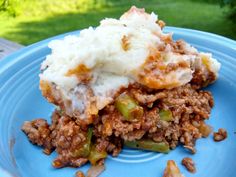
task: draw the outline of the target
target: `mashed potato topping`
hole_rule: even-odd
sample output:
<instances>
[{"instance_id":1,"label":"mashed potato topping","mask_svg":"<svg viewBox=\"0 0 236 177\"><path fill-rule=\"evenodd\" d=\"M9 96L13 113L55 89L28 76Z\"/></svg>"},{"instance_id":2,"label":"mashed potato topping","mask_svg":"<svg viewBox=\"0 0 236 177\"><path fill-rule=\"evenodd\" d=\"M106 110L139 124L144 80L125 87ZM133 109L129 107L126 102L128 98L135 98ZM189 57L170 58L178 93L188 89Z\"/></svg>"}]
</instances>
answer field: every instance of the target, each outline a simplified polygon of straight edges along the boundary
<instances>
[{"instance_id":1,"label":"mashed potato topping","mask_svg":"<svg viewBox=\"0 0 236 177\"><path fill-rule=\"evenodd\" d=\"M52 51L51 53L42 64L41 68L42 72L40 75L40 87L45 97L50 101L63 108L67 114L80 119L89 119L108 104L112 102L116 93L122 88L126 88L133 83L138 83L153 89L168 89L181 86L191 81L192 75L197 69L203 71L207 74L212 73L217 79L217 73L221 65L208 54L200 53L194 48L183 42L179 46L172 40L171 35L163 33L161 26L157 23L158 19L154 13L148 14L143 9L139 9L132 7L129 11L122 15L119 20L109 18L102 20L97 28L90 28L82 30L78 36L68 36L61 40L54 40L49 43L49 47Z\"/></svg>"}]
</instances>

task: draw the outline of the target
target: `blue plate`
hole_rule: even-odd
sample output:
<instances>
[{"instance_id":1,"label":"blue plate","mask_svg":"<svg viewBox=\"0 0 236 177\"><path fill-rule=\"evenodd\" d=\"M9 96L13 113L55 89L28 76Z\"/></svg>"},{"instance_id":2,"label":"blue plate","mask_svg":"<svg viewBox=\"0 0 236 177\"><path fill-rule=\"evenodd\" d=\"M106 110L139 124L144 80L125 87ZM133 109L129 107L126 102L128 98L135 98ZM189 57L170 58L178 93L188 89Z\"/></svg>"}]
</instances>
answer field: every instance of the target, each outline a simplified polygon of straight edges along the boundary
<instances>
[{"instance_id":1,"label":"blue plate","mask_svg":"<svg viewBox=\"0 0 236 177\"><path fill-rule=\"evenodd\" d=\"M165 27L166 32L174 31L174 39L178 39L182 38L200 50L213 53L213 57L217 59L222 63L222 67L220 71L220 76L217 82L207 88L213 93L215 101L215 105L212 111L210 120L207 122L216 130L222 127L228 130L228 138L224 141L218 143L214 143L212 135L207 138L198 140L196 144L197 152L195 155L191 155L180 146L168 154L163 154L136 150L124 149L117 158L108 157L106 161L106 170L100 177L161 177L167 161L171 159L176 161L181 170L185 176L208 177L236 176L236 116L236 42L226 38L212 34L198 31L171 27ZM45 40L27 47L0 61L0 177L72 177L78 169L71 168L55 169L50 165L52 161L56 156L55 152L49 156L44 155L41 149L31 144L20 129L24 121L40 117L49 119L50 115L53 110L53 106L46 101L42 96L38 88L39 82L38 76L40 64L50 52L47 46L49 41L61 38L69 34L79 34L79 30ZM190 156L196 164L197 172L192 175L180 164L183 157ZM79 169L85 171L90 167L87 165Z\"/></svg>"}]
</instances>

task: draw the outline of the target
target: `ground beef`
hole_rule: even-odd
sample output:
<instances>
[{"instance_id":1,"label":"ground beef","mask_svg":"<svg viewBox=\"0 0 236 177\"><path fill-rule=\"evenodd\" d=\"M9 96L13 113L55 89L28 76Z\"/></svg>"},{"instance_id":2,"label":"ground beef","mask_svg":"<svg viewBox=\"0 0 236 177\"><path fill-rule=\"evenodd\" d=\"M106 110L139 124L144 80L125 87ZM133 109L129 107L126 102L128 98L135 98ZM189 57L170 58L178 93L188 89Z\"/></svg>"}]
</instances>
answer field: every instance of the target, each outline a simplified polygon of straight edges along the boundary
<instances>
[{"instance_id":1,"label":"ground beef","mask_svg":"<svg viewBox=\"0 0 236 177\"><path fill-rule=\"evenodd\" d=\"M98 138L95 141L96 149L101 152L105 151L112 155L113 156L117 156L120 152L122 148L122 140L119 138L112 136L110 137L95 137ZM94 135L96 136L96 134Z\"/></svg>"},{"instance_id":2,"label":"ground beef","mask_svg":"<svg viewBox=\"0 0 236 177\"><path fill-rule=\"evenodd\" d=\"M186 50L186 44L187 46L186 42L185 42L182 40L177 40L176 42L172 42L171 45L172 48L175 53L183 54L192 54L192 53L190 53L190 52ZM196 53L193 53L193 55L194 54Z\"/></svg>"},{"instance_id":3,"label":"ground beef","mask_svg":"<svg viewBox=\"0 0 236 177\"><path fill-rule=\"evenodd\" d=\"M182 166L183 164L189 172L193 173L197 172L196 171L195 165L192 159L188 157L184 157L186 158L183 158L181 164L182 162Z\"/></svg>"},{"instance_id":4,"label":"ground beef","mask_svg":"<svg viewBox=\"0 0 236 177\"><path fill-rule=\"evenodd\" d=\"M46 120L42 119L36 119L32 121L31 122L27 121L23 123L22 129L26 134L31 142L36 145L41 146L44 148L44 153L46 154L50 154L54 148L51 142L51 136L50 138L51 131L48 124Z\"/></svg>"},{"instance_id":5,"label":"ground beef","mask_svg":"<svg viewBox=\"0 0 236 177\"><path fill-rule=\"evenodd\" d=\"M216 142L222 141L227 138L227 131L225 129L221 128L217 131L219 132L214 132L213 138L214 136L214 141L218 141Z\"/></svg>"},{"instance_id":6,"label":"ground beef","mask_svg":"<svg viewBox=\"0 0 236 177\"><path fill-rule=\"evenodd\" d=\"M172 150L179 144L183 144L184 147L193 153L197 152L194 147L197 139L208 136L211 130L203 121L209 118L211 109L214 104L211 93L206 91L196 90L189 84L176 88L168 90L158 90L149 89L138 84L134 84L124 91L136 100L143 110L143 115L138 119L134 121L127 121L116 108L114 103L112 103L99 112L95 121L89 125L93 130L92 145L100 152L106 152L115 156L119 154L122 148L124 141L130 141L142 139L150 139L156 142L163 142L169 145ZM52 116L52 124L49 126L45 120L41 119L35 120L31 122L26 122L22 128L32 142L43 147L50 153L54 148L58 154L52 165L57 168L68 166L78 167L89 161L89 156L78 155L78 150L81 149L88 139L87 135L88 127L81 124L75 118L67 116L63 111L56 110ZM168 110L172 115L169 121L162 120L159 114L161 110ZM97 164L101 164L104 162L101 158Z\"/></svg>"},{"instance_id":7,"label":"ground beef","mask_svg":"<svg viewBox=\"0 0 236 177\"><path fill-rule=\"evenodd\" d=\"M75 154L76 154L76 150L80 148L86 140L86 130L82 130L80 126L76 124L76 122L71 118L67 116L60 116L58 111L57 113L57 111L53 114L52 119L52 124L50 128L52 133L51 132L52 143L54 147L55 147L58 154L58 156L54 161L53 166L59 168L63 166L67 166L68 165L77 167L82 165L88 161L86 158L77 157Z\"/></svg>"},{"instance_id":8,"label":"ground beef","mask_svg":"<svg viewBox=\"0 0 236 177\"><path fill-rule=\"evenodd\" d=\"M86 131L82 130L79 125L77 125L73 119L67 116L61 116L59 112L55 111L52 116L52 123L50 127L47 123L46 120L40 119L33 120L32 122L25 122L22 129L28 136L31 142L40 146L44 147L44 152L48 154L54 149L58 152L58 157L54 160L53 165L54 167L59 168L65 166L71 166L78 167L86 163L88 160L87 158L75 157L76 150L80 148L83 143L86 139Z\"/></svg>"},{"instance_id":9,"label":"ground beef","mask_svg":"<svg viewBox=\"0 0 236 177\"><path fill-rule=\"evenodd\" d=\"M165 98L166 96L166 94L162 92L158 92L154 94L150 93L148 93L144 90L139 88L132 88L130 91L130 93L139 103L144 105L147 104L152 103L159 99Z\"/></svg>"},{"instance_id":10,"label":"ground beef","mask_svg":"<svg viewBox=\"0 0 236 177\"><path fill-rule=\"evenodd\" d=\"M129 91L130 95L131 95L142 104L151 103L146 100L151 100L153 105L150 107L143 106L144 110L144 115L139 121L133 122L129 122L123 119L122 115L116 110L114 105L107 106L102 113L100 122L95 126L96 134L103 136L109 136L114 135L128 141L137 140L147 136L157 142L167 141L172 149L176 147L179 141L188 147L194 147L196 139L200 138L202 135L198 128L192 124L198 122L199 122L209 118L211 109L214 103L210 92L194 90L188 83L187 85L177 88L169 90L163 90L155 93L151 90L143 92L144 88L137 88L137 85L133 86ZM171 110L173 117L173 121L169 122L161 121L158 113L160 109L164 109Z\"/></svg>"},{"instance_id":11,"label":"ground beef","mask_svg":"<svg viewBox=\"0 0 236 177\"><path fill-rule=\"evenodd\" d=\"M207 70L205 69L204 71L201 67L201 69L196 69L193 74L193 79L192 77L191 83L192 87L196 89L199 89L208 85L216 80L216 75L214 73Z\"/></svg>"},{"instance_id":12,"label":"ground beef","mask_svg":"<svg viewBox=\"0 0 236 177\"><path fill-rule=\"evenodd\" d=\"M122 115L116 110L114 105L110 105L104 110L104 114L101 117L101 122L98 123L100 124L95 125L95 129L98 135L101 136L110 136L113 134L117 137L121 137L122 139L131 141L132 140L141 139L146 132L149 131L154 131L158 128L156 128L158 117L157 110L155 109L145 112L145 116L137 122L129 122L124 120Z\"/></svg>"}]
</instances>

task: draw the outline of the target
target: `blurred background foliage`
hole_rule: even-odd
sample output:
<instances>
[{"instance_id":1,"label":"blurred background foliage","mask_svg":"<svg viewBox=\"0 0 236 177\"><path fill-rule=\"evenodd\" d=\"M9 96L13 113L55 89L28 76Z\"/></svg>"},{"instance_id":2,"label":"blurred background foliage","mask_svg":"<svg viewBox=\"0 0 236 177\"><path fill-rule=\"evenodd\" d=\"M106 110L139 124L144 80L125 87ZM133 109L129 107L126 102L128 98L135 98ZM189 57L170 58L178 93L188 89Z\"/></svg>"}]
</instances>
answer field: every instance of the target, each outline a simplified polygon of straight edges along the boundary
<instances>
[{"instance_id":1,"label":"blurred background foliage","mask_svg":"<svg viewBox=\"0 0 236 177\"><path fill-rule=\"evenodd\" d=\"M0 36L26 45L30 44L54 35L83 28L90 26L94 26L98 25L100 20L105 17L113 17L117 18L125 11L129 9L132 5L136 5L138 7L144 7L149 12L153 11L158 14L159 18L164 20L168 26L175 26L196 29L220 34L231 38L236 39L236 0L0 0Z\"/></svg>"},{"instance_id":2,"label":"blurred background foliage","mask_svg":"<svg viewBox=\"0 0 236 177\"><path fill-rule=\"evenodd\" d=\"M107 0L0 0L0 2L2 1L1 6L1 10L6 12L9 15L14 17L21 16L35 16L42 15L42 13L49 15L58 14L62 14L66 12L85 12L91 9L100 8L103 6L105 6L108 1Z\"/></svg>"},{"instance_id":3,"label":"blurred background foliage","mask_svg":"<svg viewBox=\"0 0 236 177\"><path fill-rule=\"evenodd\" d=\"M225 6L229 7L227 15L227 17L235 23L236 23L236 0L220 0L220 4L223 8Z\"/></svg>"}]
</instances>

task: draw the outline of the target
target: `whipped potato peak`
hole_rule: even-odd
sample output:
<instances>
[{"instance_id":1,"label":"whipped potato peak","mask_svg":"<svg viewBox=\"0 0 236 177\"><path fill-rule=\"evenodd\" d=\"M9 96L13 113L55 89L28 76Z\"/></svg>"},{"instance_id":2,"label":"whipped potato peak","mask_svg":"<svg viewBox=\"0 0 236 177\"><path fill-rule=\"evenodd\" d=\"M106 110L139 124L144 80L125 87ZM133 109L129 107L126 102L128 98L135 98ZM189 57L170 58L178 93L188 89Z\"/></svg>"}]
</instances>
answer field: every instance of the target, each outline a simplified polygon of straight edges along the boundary
<instances>
[{"instance_id":1,"label":"whipped potato peak","mask_svg":"<svg viewBox=\"0 0 236 177\"><path fill-rule=\"evenodd\" d=\"M122 88L126 88L133 83L138 83L153 89L169 89L183 85L190 82L196 69L204 71L207 74L212 73L217 79L220 64L208 54L200 53L194 48L184 42L176 43L171 39L172 33L165 34L162 30L162 28L158 23L158 17L153 13L149 14L143 9L139 9L133 6L129 11L124 13L119 19L107 18L101 21L99 26L95 28L90 27L80 31L80 35L70 35L60 40L54 40L49 43L49 47L51 52L42 63L41 68L42 72L40 75L40 88L44 96L50 101L66 110L66 114L82 119L86 119L97 114L97 112L113 101L115 94Z\"/></svg>"}]
</instances>

